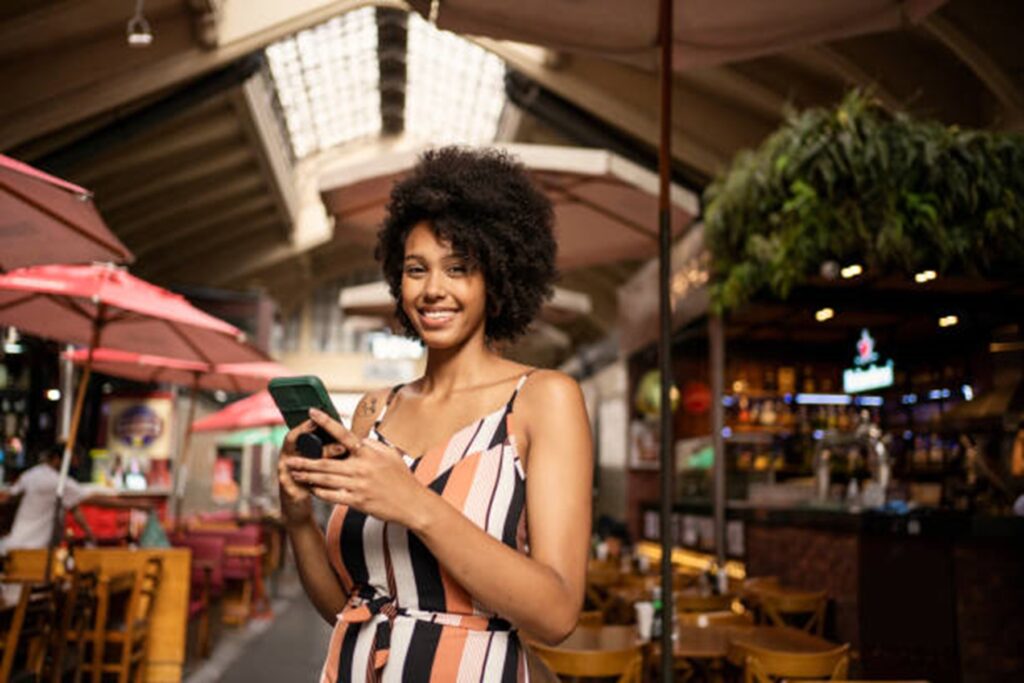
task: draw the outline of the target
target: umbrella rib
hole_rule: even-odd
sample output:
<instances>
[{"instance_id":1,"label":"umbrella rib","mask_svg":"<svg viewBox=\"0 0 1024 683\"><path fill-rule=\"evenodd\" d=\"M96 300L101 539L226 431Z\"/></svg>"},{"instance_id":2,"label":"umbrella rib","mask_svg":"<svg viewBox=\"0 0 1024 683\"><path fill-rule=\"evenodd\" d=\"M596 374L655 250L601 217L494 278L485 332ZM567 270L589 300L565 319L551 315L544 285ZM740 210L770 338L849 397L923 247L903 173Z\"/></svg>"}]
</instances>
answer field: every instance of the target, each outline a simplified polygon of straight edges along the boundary
<instances>
[{"instance_id":1,"label":"umbrella rib","mask_svg":"<svg viewBox=\"0 0 1024 683\"><path fill-rule=\"evenodd\" d=\"M37 297L44 296L38 292L29 292L27 295L19 299L15 299L6 303L0 304L0 312L28 302Z\"/></svg>"},{"instance_id":2,"label":"umbrella rib","mask_svg":"<svg viewBox=\"0 0 1024 683\"><path fill-rule=\"evenodd\" d=\"M56 304L70 310L85 319L91 321L96 321L96 318L71 298L62 296L55 296L51 300Z\"/></svg>"},{"instance_id":3,"label":"umbrella rib","mask_svg":"<svg viewBox=\"0 0 1024 683\"><path fill-rule=\"evenodd\" d=\"M0 178L0 187L30 206L91 241L107 249L123 258L128 257L127 249L122 246L114 244L93 234L53 211L43 204L39 203L29 196L19 191L14 187Z\"/></svg>"},{"instance_id":4,"label":"umbrella rib","mask_svg":"<svg viewBox=\"0 0 1024 683\"><path fill-rule=\"evenodd\" d=\"M583 205L600 214L621 224L628 229L642 236L652 242L657 243L657 236L638 223L626 217L581 196L569 189L551 185L542 180L541 183L548 189L555 192L560 192L573 201Z\"/></svg>"},{"instance_id":5,"label":"umbrella rib","mask_svg":"<svg viewBox=\"0 0 1024 683\"><path fill-rule=\"evenodd\" d=\"M180 328L168 320L163 320L163 321L173 333L187 345L202 361L208 365L213 366L214 364L210 358L190 339L182 332Z\"/></svg>"}]
</instances>

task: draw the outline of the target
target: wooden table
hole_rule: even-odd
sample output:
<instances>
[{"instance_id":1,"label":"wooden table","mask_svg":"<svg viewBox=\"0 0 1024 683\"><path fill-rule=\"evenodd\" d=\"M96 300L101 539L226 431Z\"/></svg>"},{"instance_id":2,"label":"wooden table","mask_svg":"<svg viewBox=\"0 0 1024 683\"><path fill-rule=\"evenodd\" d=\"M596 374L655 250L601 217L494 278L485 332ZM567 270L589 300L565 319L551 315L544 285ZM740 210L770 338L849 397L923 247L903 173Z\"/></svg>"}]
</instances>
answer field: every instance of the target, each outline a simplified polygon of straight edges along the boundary
<instances>
[{"instance_id":1,"label":"wooden table","mask_svg":"<svg viewBox=\"0 0 1024 683\"><path fill-rule=\"evenodd\" d=\"M729 639L727 659L736 666L742 666L749 650L746 646L794 654L823 652L836 649L838 645L822 638L794 628L774 626L758 626L751 629L736 631Z\"/></svg>"},{"instance_id":2,"label":"wooden table","mask_svg":"<svg viewBox=\"0 0 1024 683\"><path fill-rule=\"evenodd\" d=\"M601 626L584 626L578 627L563 641L556 648L560 650L577 651L597 650L610 651L634 649L640 642L635 625L603 625Z\"/></svg>"}]
</instances>

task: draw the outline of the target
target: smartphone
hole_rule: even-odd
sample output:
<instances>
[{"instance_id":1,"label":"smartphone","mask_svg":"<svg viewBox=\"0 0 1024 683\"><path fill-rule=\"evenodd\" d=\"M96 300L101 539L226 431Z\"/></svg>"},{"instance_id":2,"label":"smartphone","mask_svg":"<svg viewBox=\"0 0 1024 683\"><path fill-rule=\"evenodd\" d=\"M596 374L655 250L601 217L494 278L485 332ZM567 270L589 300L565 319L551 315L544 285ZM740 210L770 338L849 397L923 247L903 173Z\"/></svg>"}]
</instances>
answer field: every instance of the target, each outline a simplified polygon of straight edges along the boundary
<instances>
[{"instance_id":1,"label":"smartphone","mask_svg":"<svg viewBox=\"0 0 1024 683\"><path fill-rule=\"evenodd\" d=\"M269 383L268 389L289 430L294 428L309 418L309 408L316 408L340 422L339 416L321 380L317 376L275 377ZM320 458L323 446L336 442L335 438L322 428L318 426L313 433L301 435L296 445L300 453L307 457Z\"/></svg>"}]
</instances>

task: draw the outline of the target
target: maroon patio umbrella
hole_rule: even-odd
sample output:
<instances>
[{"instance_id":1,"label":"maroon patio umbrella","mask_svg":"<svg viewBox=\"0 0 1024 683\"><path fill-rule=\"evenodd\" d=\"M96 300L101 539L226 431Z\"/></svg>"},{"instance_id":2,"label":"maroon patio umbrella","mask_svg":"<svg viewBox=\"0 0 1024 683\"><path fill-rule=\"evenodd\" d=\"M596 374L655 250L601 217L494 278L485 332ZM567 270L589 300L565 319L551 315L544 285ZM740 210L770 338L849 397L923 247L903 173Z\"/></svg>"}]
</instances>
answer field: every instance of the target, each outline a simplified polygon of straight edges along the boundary
<instances>
[{"instance_id":1,"label":"maroon patio umbrella","mask_svg":"<svg viewBox=\"0 0 1024 683\"><path fill-rule=\"evenodd\" d=\"M131 262L134 258L131 253L106 226L92 201L92 195L87 190L42 172L14 159L0 154L0 271L33 265L63 263L87 263L93 261Z\"/></svg>"}]
</instances>

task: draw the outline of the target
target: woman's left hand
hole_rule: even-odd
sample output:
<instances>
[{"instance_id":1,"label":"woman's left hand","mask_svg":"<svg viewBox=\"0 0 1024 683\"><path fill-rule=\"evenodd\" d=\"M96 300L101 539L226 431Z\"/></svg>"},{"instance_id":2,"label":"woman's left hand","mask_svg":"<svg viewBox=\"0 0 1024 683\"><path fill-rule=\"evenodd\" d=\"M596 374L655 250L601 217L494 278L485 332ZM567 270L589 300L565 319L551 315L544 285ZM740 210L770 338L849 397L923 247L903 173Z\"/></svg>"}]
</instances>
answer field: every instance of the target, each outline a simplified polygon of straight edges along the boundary
<instances>
[{"instance_id":1,"label":"woman's left hand","mask_svg":"<svg viewBox=\"0 0 1024 683\"><path fill-rule=\"evenodd\" d=\"M414 516L423 506L417 501L429 491L417 480L396 450L372 439L360 439L341 424L321 411L310 409L311 420L332 435L339 443L325 446L324 457L317 459L290 456L285 463L293 479L301 485L308 486L314 495L328 502L350 506L384 521L396 522L412 528ZM341 459L334 457L347 452L349 457Z\"/></svg>"}]
</instances>

